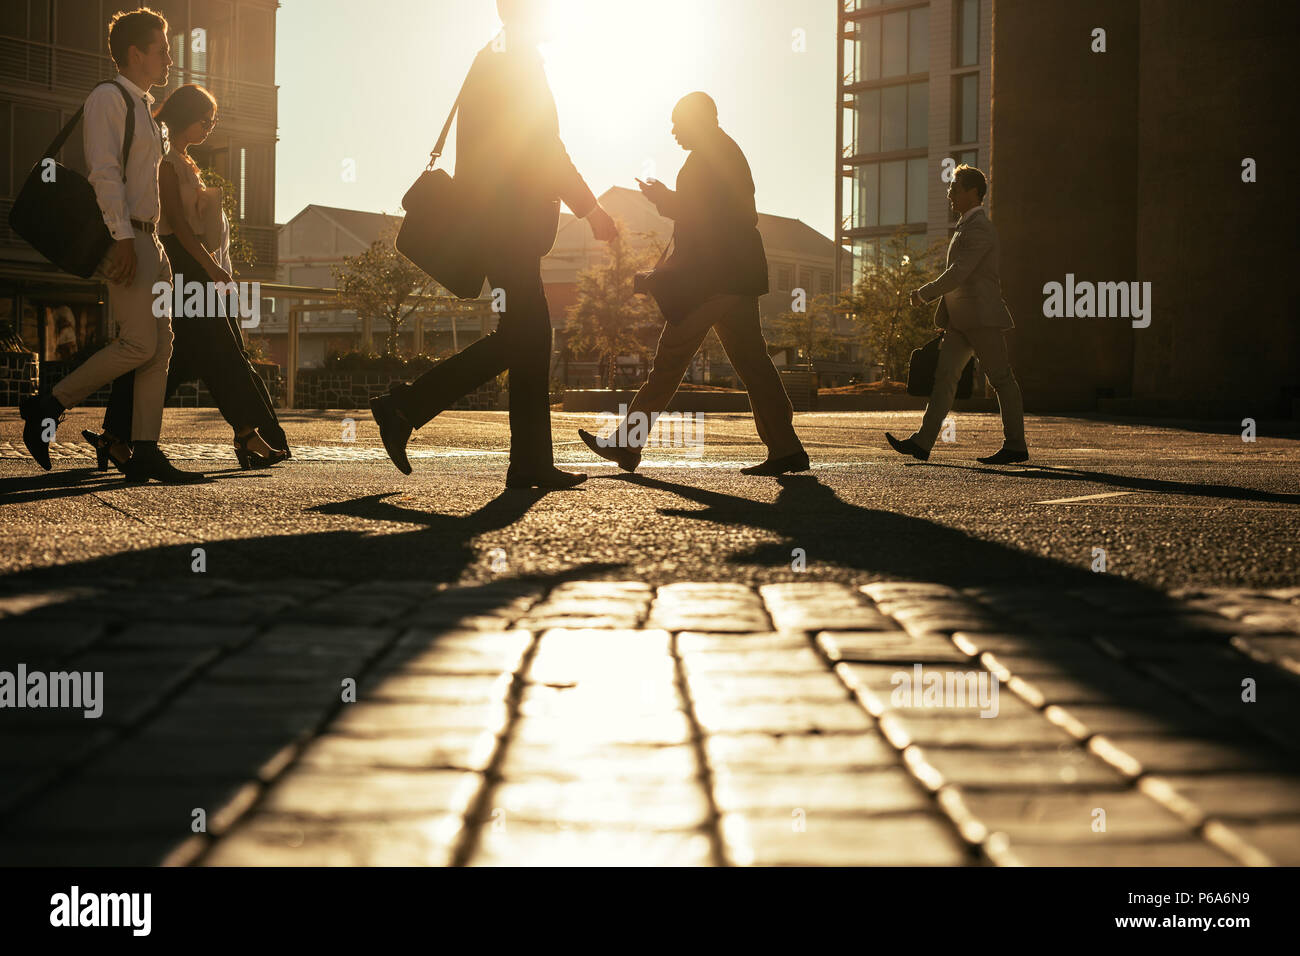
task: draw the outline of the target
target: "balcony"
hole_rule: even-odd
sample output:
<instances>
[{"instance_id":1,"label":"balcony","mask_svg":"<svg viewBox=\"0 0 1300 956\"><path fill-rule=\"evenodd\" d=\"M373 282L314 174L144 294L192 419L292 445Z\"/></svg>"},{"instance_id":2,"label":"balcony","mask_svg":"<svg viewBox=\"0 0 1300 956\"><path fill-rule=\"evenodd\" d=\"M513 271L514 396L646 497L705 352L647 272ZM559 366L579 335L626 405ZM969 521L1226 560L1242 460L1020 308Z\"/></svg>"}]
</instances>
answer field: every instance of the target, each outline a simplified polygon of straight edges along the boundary
<instances>
[{"instance_id":1,"label":"balcony","mask_svg":"<svg viewBox=\"0 0 1300 956\"><path fill-rule=\"evenodd\" d=\"M26 84L75 97L84 97L97 82L112 78L117 74L111 58L88 52L0 35L0 83ZM186 81L202 83L218 98L222 120L275 130L277 123L277 90L275 86L251 83L221 77L186 75Z\"/></svg>"}]
</instances>

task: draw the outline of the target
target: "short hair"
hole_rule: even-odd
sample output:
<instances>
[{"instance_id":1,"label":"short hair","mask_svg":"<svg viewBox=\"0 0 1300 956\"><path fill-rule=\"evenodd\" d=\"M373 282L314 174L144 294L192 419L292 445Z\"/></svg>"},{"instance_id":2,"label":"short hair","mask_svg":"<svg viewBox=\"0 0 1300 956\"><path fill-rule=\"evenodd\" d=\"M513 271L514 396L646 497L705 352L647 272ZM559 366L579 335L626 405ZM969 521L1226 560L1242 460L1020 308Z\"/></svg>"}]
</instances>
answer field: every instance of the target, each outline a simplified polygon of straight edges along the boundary
<instances>
[{"instance_id":1,"label":"short hair","mask_svg":"<svg viewBox=\"0 0 1300 956\"><path fill-rule=\"evenodd\" d=\"M161 14L147 7L142 7L132 11L115 13L109 23L108 41L111 55L115 63L121 68L129 64L129 48L133 46L143 51L147 49L155 30L161 30L165 38L168 30L167 20Z\"/></svg>"},{"instance_id":2,"label":"short hair","mask_svg":"<svg viewBox=\"0 0 1300 956\"><path fill-rule=\"evenodd\" d=\"M974 166L963 164L956 167L954 174L954 180L962 190L976 189L980 203L984 200L987 190L987 181L984 173Z\"/></svg>"}]
</instances>

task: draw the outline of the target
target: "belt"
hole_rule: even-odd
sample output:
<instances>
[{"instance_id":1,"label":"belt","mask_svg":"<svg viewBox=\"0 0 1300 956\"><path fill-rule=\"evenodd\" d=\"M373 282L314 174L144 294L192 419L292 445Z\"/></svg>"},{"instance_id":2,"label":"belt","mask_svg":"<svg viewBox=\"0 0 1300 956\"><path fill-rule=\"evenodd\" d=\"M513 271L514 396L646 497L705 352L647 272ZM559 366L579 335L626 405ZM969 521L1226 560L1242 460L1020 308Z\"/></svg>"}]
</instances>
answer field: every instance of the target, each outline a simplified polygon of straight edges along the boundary
<instances>
[{"instance_id":1,"label":"belt","mask_svg":"<svg viewBox=\"0 0 1300 956\"><path fill-rule=\"evenodd\" d=\"M149 234L154 234L156 226L154 222L147 222L135 219L131 219L130 221L133 227Z\"/></svg>"}]
</instances>

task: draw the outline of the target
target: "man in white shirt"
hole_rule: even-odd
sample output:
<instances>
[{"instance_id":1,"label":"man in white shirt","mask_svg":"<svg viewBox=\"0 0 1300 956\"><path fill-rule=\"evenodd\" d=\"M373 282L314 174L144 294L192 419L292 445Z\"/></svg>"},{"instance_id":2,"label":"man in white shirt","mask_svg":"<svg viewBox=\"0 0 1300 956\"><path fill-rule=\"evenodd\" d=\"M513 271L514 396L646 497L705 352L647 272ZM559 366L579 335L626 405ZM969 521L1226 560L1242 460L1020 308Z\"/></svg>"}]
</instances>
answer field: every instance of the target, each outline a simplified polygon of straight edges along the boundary
<instances>
[{"instance_id":1,"label":"man in white shirt","mask_svg":"<svg viewBox=\"0 0 1300 956\"><path fill-rule=\"evenodd\" d=\"M54 386L49 396L29 399L23 410L25 442L39 464L50 469L48 441L61 414L125 372L135 371L131 459L123 470L131 480L177 483L205 480L202 475L177 471L158 448L172 338L170 307L155 309L154 284L171 282L171 266L155 231L160 209L157 171L163 155L163 133L153 117L150 87L165 85L171 63L165 18L148 8L114 15L109 27L109 48L120 73L114 81L129 93L135 109L133 142L122 170L127 105L120 92L106 85L96 86L84 105L84 140L88 177L114 242L96 274L109 282L108 305L119 336Z\"/></svg>"},{"instance_id":2,"label":"man in white shirt","mask_svg":"<svg viewBox=\"0 0 1300 956\"><path fill-rule=\"evenodd\" d=\"M940 350L933 388L920 429L907 439L899 439L886 432L887 439L896 452L926 461L951 407L964 368L974 354L997 393L1004 432L1004 446L995 454L977 459L984 464L1007 464L1028 460L1022 397L1009 357L1003 331L1015 326L1001 295L998 235L982 204L988 186L984 174L974 166L958 166L948 192L950 207L960 216L948 250L946 269L940 276L911 294L913 306L940 300L934 324L947 330Z\"/></svg>"}]
</instances>

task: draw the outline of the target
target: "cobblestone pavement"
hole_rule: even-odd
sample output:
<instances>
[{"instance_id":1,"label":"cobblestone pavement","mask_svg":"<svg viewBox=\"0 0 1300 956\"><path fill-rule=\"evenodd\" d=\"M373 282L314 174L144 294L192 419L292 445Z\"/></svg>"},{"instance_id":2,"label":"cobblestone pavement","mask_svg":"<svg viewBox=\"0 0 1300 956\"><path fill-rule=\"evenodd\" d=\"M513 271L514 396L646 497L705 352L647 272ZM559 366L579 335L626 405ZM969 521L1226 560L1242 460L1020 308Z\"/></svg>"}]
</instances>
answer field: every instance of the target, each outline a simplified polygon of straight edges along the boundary
<instances>
[{"instance_id":1,"label":"cobblestone pavement","mask_svg":"<svg viewBox=\"0 0 1300 956\"><path fill-rule=\"evenodd\" d=\"M738 584L568 579L504 580L472 586L286 579L269 586L197 578L158 586L106 580L59 588L3 584L0 595L6 667L104 672L104 714L92 721L71 710L10 710L0 731L0 864L505 864L1300 865L1300 589L1186 591L1156 599L1115 586L1060 590L1031 585L958 589L925 582Z\"/></svg>"}]
</instances>

